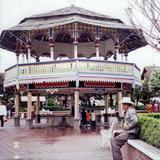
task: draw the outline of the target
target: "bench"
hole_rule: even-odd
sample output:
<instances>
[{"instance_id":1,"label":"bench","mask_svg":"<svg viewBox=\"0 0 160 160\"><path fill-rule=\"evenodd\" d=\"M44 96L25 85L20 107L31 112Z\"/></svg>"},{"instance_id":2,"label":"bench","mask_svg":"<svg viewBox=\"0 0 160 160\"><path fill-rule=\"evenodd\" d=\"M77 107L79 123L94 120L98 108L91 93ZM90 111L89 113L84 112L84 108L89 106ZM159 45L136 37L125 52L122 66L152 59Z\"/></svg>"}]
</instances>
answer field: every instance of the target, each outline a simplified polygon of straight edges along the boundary
<instances>
[{"instance_id":1,"label":"bench","mask_svg":"<svg viewBox=\"0 0 160 160\"><path fill-rule=\"evenodd\" d=\"M160 149L157 148L152 146L145 142L141 140L137 139L135 140L128 140L122 148L123 149L121 149L124 160L160 160Z\"/></svg>"}]
</instances>

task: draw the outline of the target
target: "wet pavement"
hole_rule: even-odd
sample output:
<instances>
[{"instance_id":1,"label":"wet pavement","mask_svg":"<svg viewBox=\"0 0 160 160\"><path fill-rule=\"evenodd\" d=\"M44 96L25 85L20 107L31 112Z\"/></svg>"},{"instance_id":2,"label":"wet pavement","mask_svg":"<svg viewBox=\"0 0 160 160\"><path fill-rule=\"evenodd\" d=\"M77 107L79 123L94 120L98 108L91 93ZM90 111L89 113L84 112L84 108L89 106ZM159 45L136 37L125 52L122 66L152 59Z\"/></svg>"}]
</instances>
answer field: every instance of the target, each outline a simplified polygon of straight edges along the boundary
<instances>
[{"instance_id":1,"label":"wet pavement","mask_svg":"<svg viewBox=\"0 0 160 160\"><path fill-rule=\"evenodd\" d=\"M0 129L0 160L13 160L17 159L22 160L112 160L112 155L110 150L106 148L101 148L101 137L98 131L92 131L88 129L80 130L81 131L76 131L71 128L66 129L64 128L48 128L40 127L36 129L25 129L25 121L22 120L21 127L13 127L13 120L9 120L5 125L4 129Z\"/></svg>"}]
</instances>

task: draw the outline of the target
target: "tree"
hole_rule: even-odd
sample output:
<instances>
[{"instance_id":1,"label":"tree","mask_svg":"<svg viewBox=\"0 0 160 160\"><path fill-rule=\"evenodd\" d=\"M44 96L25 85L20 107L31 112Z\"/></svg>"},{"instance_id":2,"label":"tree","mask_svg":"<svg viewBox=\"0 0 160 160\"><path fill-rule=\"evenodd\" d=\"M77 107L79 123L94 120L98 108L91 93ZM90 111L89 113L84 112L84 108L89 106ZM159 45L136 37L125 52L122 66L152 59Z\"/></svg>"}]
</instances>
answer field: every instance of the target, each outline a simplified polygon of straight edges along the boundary
<instances>
[{"instance_id":1,"label":"tree","mask_svg":"<svg viewBox=\"0 0 160 160\"><path fill-rule=\"evenodd\" d=\"M147 77L142 83L142 89L139 94L139 97L142 101L143 99L146 104L146 100L147 101L152 97L152 93L149 89L149 77Z\"/></svg>"},{"instance_id":2,"label":"tree","mask_svg":"<svg viewBox=\"0 0 160 160\"><path fill-rule=\"evenodd\" d=\"M157 93L160 92L160 68L156 69L155 69L152 73L149 79L149 83L148 81L150 91L153 92Z\"/></svg>"},{"instance_id":3,"label":"tree","mask_svg":"<svg viewBox=\"0 0 160 160\"><path fill-rule=\"evenodd\" d=\"M129 4L129 6L127 10L127 14L131 23L132 26L133 24L133 27L137 28L140 36L144 36L145 40L154 48L159 51L160 51L160 0L128 0Z\"/></svg>"}]
</instances>

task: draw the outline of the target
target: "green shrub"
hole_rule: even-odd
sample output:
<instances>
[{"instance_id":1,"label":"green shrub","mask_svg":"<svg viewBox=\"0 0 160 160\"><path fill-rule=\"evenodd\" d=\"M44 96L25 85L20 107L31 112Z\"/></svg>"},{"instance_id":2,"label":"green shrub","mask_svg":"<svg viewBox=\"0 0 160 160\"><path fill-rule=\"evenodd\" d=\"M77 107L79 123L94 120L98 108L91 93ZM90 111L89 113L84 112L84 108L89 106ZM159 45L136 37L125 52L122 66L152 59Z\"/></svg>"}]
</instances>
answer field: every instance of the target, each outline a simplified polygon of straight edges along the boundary
<instances>
[{"instance_id":1,"label":"green shrub","mask_svg":"<svg viewBox=\"0 0 160 160\"><path fill-rule=\"evenodd\" d=\"M150 114L138 114L139 120L140 126L141 124L140 139L141 139L154 146L158 148L160 148L160 113L152 113Z\"/></svg>"},{"instance_id":2,"label":"green shrub","mask_svg":"<svg viewBox=\"0 0 160 160\"><path fill-rule=\"evenodd\" d=\"M24 107L20 107L19 110L19 112L26 112L25 108Z\"/></svg>"},{"instance_id":3,"label":"green shrub","mask_svg":"<svg viewBox=\"0 0 160 160\"><path fill-rule=\"evenodd\" d=\"M118 107L118 105L113 105L112 104L111 109L117 109Z\"/></svg>"},{"instance_id":4,"label":"green shrub","mask_svg":"<svg viewBox=\"0 0 160 160\"><path fill-rule=\"evenodd\" d=\"M48 106L44 107L45 110L56 111L67 111L71 109L69 109L63 108L59 106Z\"/></svg>"},{"instance_id":5,"label":"green shrub","mask_svg":"<svg viewBox=\"0 0 160 160\"><path fill-rule=\"evenodd\" d=\"M143 116L151 117L160 119L160 113L149 113L147 114L143 114Z\"/></svg>"},{"instance_id":6,"label":"green shrub","mask_svg":"<svg viewBox=\"0 0 160 160\"><path fill-rule=\"evenodd\" d=\"M138 110L146 110L145 105L139 105L135 106L135 109Z\"/></svg>"}]
</instances>

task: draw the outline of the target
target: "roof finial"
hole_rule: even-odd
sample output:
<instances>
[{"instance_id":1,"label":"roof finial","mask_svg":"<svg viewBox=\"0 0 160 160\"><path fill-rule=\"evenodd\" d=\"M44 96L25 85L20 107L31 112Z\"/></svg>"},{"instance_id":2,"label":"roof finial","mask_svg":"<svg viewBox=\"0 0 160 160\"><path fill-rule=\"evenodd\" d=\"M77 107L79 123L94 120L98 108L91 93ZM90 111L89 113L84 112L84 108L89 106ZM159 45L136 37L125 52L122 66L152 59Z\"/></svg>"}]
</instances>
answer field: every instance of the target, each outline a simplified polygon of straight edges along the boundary
<instances>
[{"instance_id":1,"label":"roof finial","mask_svg":"<svg viewBox=\"0 0 160 160\"><path fill-rule=\"evenodd\" d=\"M74 2L75 4L76 0L68 0L68 1L71 5L71 7L74 7Z\"/></svg>"}]
</instances>

